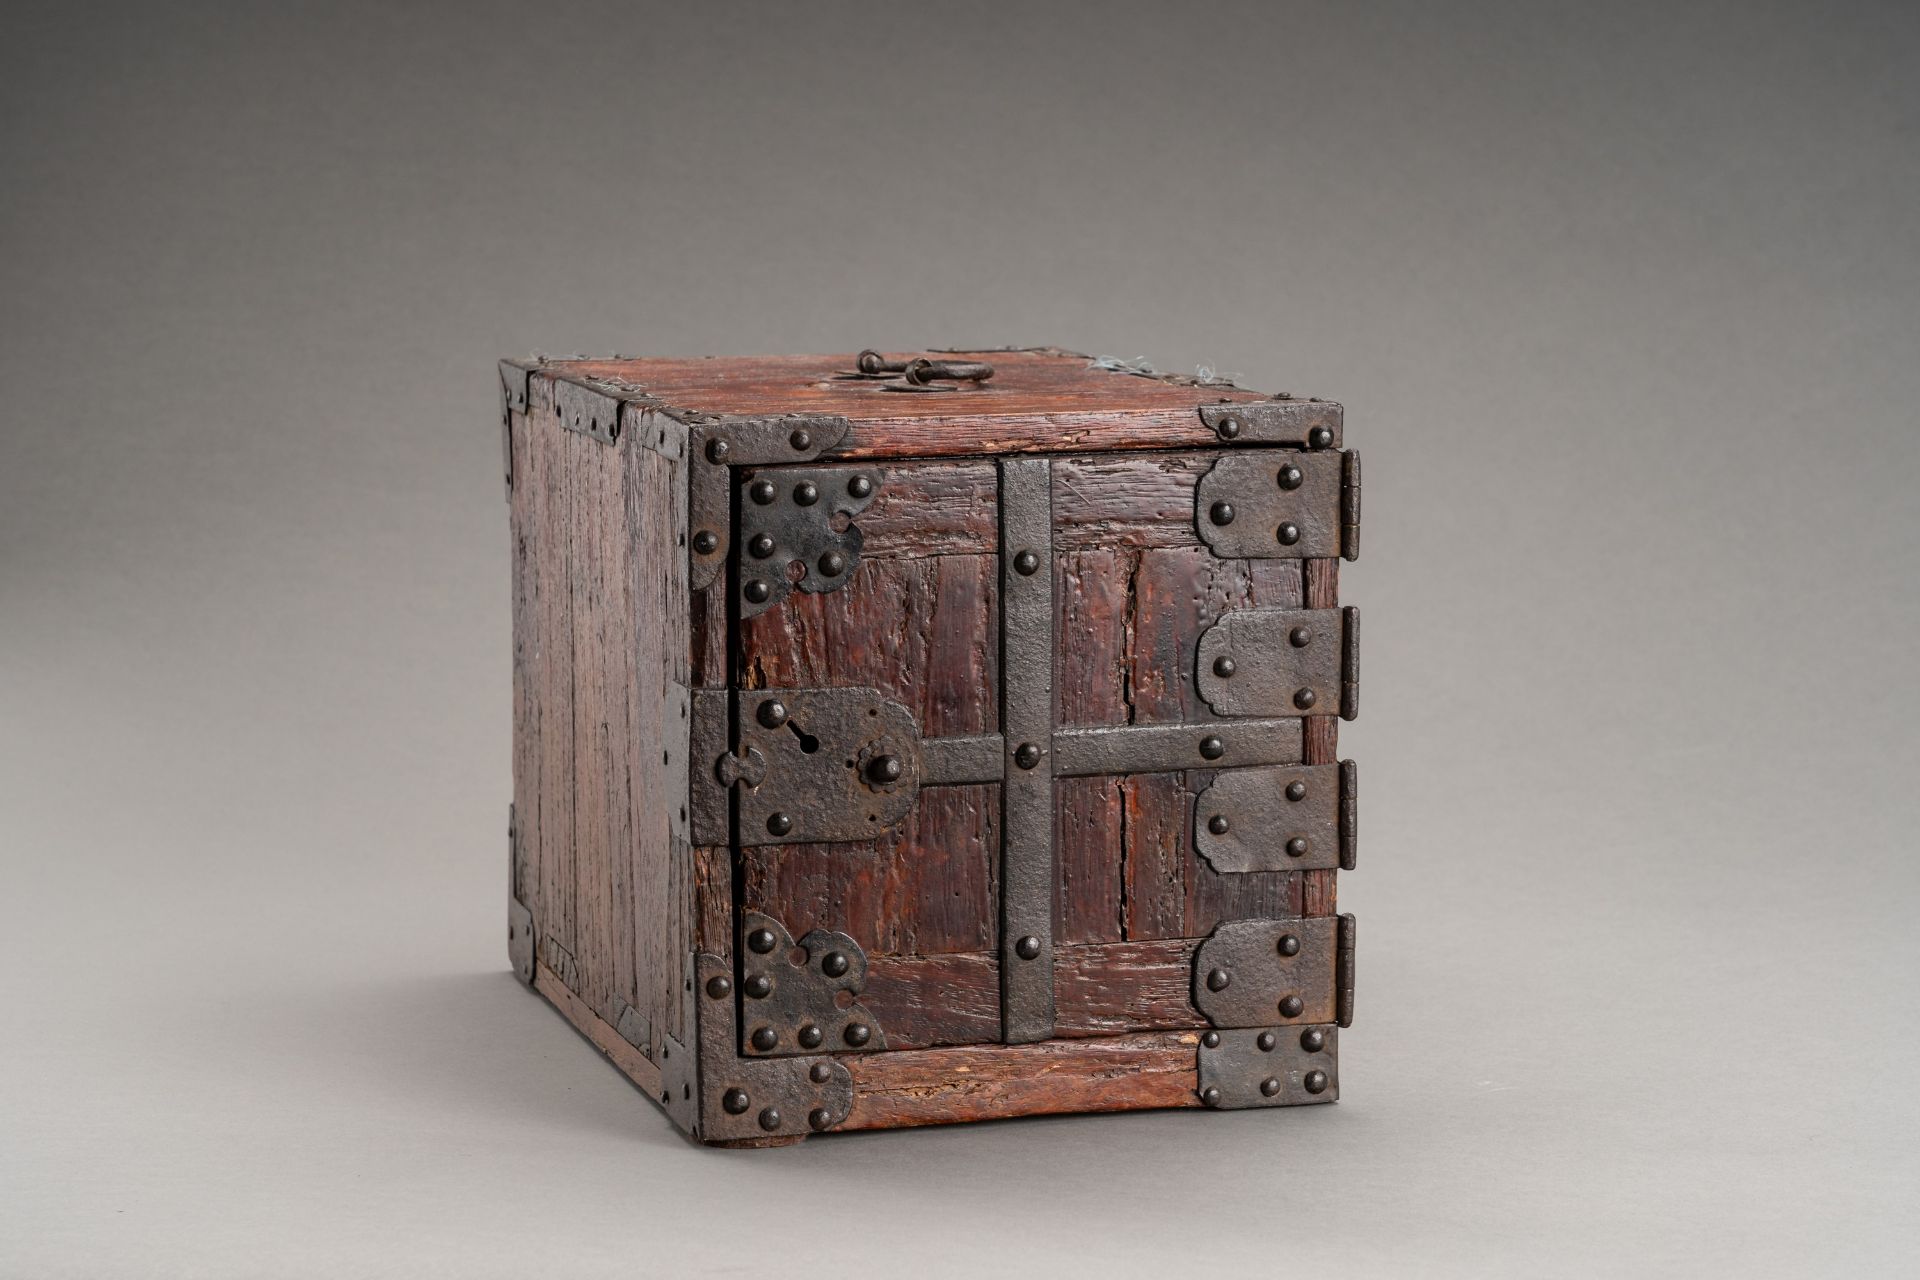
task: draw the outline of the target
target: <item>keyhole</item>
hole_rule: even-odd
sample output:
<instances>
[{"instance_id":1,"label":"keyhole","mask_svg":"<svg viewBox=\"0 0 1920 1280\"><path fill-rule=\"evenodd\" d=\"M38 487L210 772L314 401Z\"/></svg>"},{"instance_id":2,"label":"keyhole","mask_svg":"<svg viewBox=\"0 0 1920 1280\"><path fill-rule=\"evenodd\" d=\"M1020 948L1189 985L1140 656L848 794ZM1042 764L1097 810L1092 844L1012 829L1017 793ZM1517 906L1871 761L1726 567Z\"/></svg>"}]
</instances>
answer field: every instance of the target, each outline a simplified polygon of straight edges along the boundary
<instances>
[{"instance_id":1,"label":"keyhole","mask_svg":"<svg viewBox=\"0 0 1920 1280\"><path fill-rule=\"evenodd\" d=\"M818 738L805 732L790 718L787 722L787 726L799 740L802 752L810 755L817 751L820 745Z\"/></svg>"}]
</instances>

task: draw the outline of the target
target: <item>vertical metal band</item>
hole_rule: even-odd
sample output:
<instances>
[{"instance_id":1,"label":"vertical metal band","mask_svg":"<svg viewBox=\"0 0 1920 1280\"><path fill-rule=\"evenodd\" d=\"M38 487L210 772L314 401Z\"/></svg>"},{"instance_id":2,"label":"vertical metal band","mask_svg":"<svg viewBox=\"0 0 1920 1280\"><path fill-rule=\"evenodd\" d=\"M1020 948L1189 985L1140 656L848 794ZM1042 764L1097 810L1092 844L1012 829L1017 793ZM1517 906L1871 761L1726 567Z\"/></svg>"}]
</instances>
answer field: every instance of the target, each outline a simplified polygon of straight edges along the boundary
<instances>
[{"instance_id":1,"label":"vertical metal band","mask_svg":"<svg viewBox=\"0 0 1920 1280\"><path fill-rule=\"evenodd\" d=\"M1000 463L1001 630L1001 719L1004 739L1003 834L1000 885L1000 960L1003 1036L1006 1043L1027 1043L1051 1038L1055 1015L1052 970L1053 897L1056 878L1053 842L1053 706L1054 618L1050 461L1043 459L1003 459Z\"/></svg>"}]
</instances>

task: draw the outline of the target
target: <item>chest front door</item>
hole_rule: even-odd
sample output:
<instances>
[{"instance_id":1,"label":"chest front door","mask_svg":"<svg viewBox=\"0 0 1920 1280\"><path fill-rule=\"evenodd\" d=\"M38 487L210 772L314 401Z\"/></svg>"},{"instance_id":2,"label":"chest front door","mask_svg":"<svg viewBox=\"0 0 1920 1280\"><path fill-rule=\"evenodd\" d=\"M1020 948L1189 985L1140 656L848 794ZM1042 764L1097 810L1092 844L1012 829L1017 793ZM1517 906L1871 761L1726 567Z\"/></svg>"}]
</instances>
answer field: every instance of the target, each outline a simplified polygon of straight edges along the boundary
<instances>
[{"instance_id":1,"label":"chest front door","mask_svg":"<svg viewBox=\"0 0 1920 1280\"><path fill-rule=\"evenodd\" d=\"M1341 452L1256 448L766 467L734 473L727 693L713 693L696 730L721 749L732 864L740 1049L749 1056L1023 1042L1191 1027L1259 1027L1340 1022L1349 929L1332 915L1333 869L1352 860L1353 774L1333 758L1333 716L1353 713L1357 620L1334 607L1334 570L1356 475Z\"/></svg>"}]
</instances>

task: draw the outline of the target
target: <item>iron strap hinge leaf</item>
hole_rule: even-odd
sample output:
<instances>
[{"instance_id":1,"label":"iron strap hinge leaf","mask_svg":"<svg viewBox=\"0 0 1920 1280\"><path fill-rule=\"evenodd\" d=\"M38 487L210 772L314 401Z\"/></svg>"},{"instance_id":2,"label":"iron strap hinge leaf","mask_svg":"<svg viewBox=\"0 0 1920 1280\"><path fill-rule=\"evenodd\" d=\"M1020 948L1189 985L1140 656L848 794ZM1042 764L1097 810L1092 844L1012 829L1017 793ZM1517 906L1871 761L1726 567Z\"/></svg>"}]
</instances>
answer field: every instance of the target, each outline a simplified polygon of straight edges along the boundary
<instances>
[{"instance_id":1,"label":"iron strap hinge leaf","mask_svg":"<svg viewBox=\"0 0 1920 1280\"><path fill-rule=\"evenodd\" d=\"M1357 608L1299 610L1254 608L1228 611L1201 636L1196 653L1197 690L1216 714L1228 717L1338 714L1349 721L1357 716L1359 620Z\"/></svg>"},{"instance_id":2,"label":"iron strap hinge leaf","mask_svg":"<svg viewBox=\"0 0 1920 1280\"><path fill-rule=\"evenodd\" d=\"M1356 451L1262 449L1224 453L1195 485L1195 528L1201 539L1219 557L1264 559L1357 558L1359 525L1359 459Z\"/></svg>"}]
</instances>

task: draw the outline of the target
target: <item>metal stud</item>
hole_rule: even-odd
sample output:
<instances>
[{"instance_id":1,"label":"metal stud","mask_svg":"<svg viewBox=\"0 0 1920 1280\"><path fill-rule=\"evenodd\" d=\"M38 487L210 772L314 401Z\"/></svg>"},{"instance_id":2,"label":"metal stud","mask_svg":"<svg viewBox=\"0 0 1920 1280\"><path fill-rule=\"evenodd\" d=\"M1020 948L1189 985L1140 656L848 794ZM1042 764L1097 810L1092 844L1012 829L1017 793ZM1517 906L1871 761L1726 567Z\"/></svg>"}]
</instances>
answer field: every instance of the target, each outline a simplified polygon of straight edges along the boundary
<instances>
[{"instance_id":1,"label":"metal stud","mask_svg":"<svg viewBox=\"0 0 1920 1280\"><path fill-rule=\"evenodd\" d=\"M1273 1032L1265 1031L1258 1034L1256 1041L1257 1048L1263 1052L1272 1052L1277 1043L1277 1039Z\"/></svg>"},{"instance_id":2,"label":"metal stud","mask_svg":"<svg viewBox=\"0 0 1920 1280\"><path fill-rule=\"evenodd\" d=\"M758 1124L764 1131L773 1132L778 1130L782 1121L781 1113L775 1108L769 1107L762 1110L757 1117Z\"/></svg>"},{"instance_id":3,"label":"metal stud","mask_svg":"<svg viewBox=\"0 0 1920 1280\"><path fill-rule=\"evenodd\" d=\"M1036 572L1039 566L1039 558L1035 553L1029 550L1023 550L1015 556L1013 563L1015 570L1023 576L1030 576Z\"/></svg>"},{"instance_id":4,"label":"metal stud","mask_svg":"<svg viewBox=\"0 0 1920 1280\"><path fill-rule=\"evenodd\" d=\"M777 836L784 836L791 832L793 825L793 819L788 814L776 812L767 818L766 827L770 834Z\"/></svg>"},{"instance_id":5,"label":"metal stud","mask_svg":"<svg viewBox=\"0 0 1920 1280\"><path fill-rule=\"evenodd\" d=\"M1311 430L1308 437L1309 446L1316 449L1323 449L1329 447L1332 442L1332 433L1330 429L1325 427L1316 427Z\"/></svg>"},{"instance_id":6,"label":"metal stud","mask_svg":"<svg viewBox=\"0 0 1920 1280\"><path fill-rule=\"evenodd\" d=\"M718 538L712 531L702 530L694 534L692 541L693 548L699 555L710 555L718 548Z\"/></svg>"},{"instance_id":7,"label":"metal stud","mask_svg":"<svg viewBox=\"0 0 1920 1280\"><path fill-rule=\"evenodd\" d=\"M830 1127L832 1120L830 1112L824 1108L816 1108L809 1112L808 1119L809 1127L815 1131L823 1131Z\"/></svg>"},{"instance_id":8,"label":"metal stud","mask_svg":"<svg viewBox=\"0 0 1920 1280\"><path fill-rule=\"evenodd\" d=\"M805 451L809 449L812 443L810 433L802 429L797 429L790 434L789 441L791 447L798 451Z\"/></svg>"},{"instance_id":9,"label":"metal stud","mask_svg":"<svg viewBox=\"0 0 1920 1280\"><path fill-rule=\"evenodd\" d=\"M1022 960L1033 960L1040 954L1041 946L1039 939L1031 935L1020 937L1015 946L1016 953Z\"/></svg>"},{"instance_id":10,"label":"metal stud","mask_svg":"<svg viewBox=\"0 0 1920 1280\"><path fill-rule=\"evenodd\" d=\"M823 972L827 977L837 978L843 976L848 972L850 965L848 958L844 953L837 951L831 951L823 958L821 966Z\"/></svg>"},{"instance_id":11,"label":"metal stud","mask_svg":"<svg viewBox=\"0 0 1920 1280\"><path fill-rule=\"evenodd\" d=\"M1325 1046L1325 1033L1317 1028L1310 1028L1302 1032L1299 1042L1303 1050L1312 1053L1321 1052Z\"/></svg>"},{"instance_id":12,"label":"metal stud","mask_svg":"<svg viewBox=\"0 0 1920 1280\"><path fill-rule=\"evenodd\" d=\"M709 980L706 986L707 995L715 999L723 999L730 995L732 990L732 984L730 979L723 975L717 975Z\"/></svg>"},{"instance_id":13,"label":"metal stud","mask_svg":"<svg viewBox=\"0 0 1920 1280\"><path fill-rule=\"evenodd\" d=\"M770 979L763 975L755 975L747 978L743 985L743 989L748 998L763 999L770 995L772 991L772 984Z\"/></svg>"},{"instance_id":14,"label":"metal stud","mask_svg":"<svg viewBox=\"0 0 1920 1280\"><path fill-rule=\"evenodd\" d=\"M1327 1089L1329 1082L1328 1077L1325 1072L1317 1069L1307 1073L1303 1081L1303 1085L1308 1093L1318 1095Z\"/></svg>"},{"instance_id":15,"label":"metal stud","mask_svg":"<svg viewBox=\"0 0 1920 1280\"><path fill-rule=\"evenodd\" d=\"M777 944L776 936L769 930L760 928L748 932L747 941L748 948L758 954L769 954Z\"/></svg>"},{"instance_id":16,"label":"metal stud","mask_svg":"<svg viewBox=\"0 0 1920 1280\"><path fill-rule=\"evenodd\" d=\"M1223 655L1215 659L1212 670L1216 676L1222 678L1231 678L1235 673L1238 667L1231 657Z\"/></svg>"},{"instance_id":17,"label":"metal stud","mask_svg":"<svg viewBox=\"0 0 1920 1280\"><path fill-rule=\"evenodd\" d=\"M745 1112L751 1104L750 1097L745 1090L735 1087L725 1091L722 1100L723 1107L728 1113L737 1115Z\"/></svg>"},{"instance_id":18,"label":"metal stud","mask_svg":"<svg viewBox=\"0 0 1920 1280\"><path fill-rule=\"evenodd\" d=\"M899 757L889 754L874 757L868 764L866 772L870 781L883 785L898 782L903 775L904 767Z\"/></svg>"},{"instance_id":19,"label":"metal stud","mask_svg":"<svg viewBox=\"0 0 1920 1280\"><path fill-rule=\"evenodd\" d=\"M761 1027L754 1031L751 1038L751 1045L760 1052L768 1052L776 1047L778 1038L776 1033L770 1027Z\"/></svg>"},{"instance_id":20,"label":"metal stud","mask_svg":"<svg viewBox=\"0 0 1920 1280\"><path fill-rule=\"evenodd\" d=\"M1296 466L1289 464L1282 467L1278 473L1277 480L1279 487L1284 490L1297 490L1303 482L1303 472Z\"/></svg>"},{"instance_id":21,"label":"metal stud","mask_svg":"<svg viewBox=\"0 0 1920 1280\"><path fill-rule=\"evenodd\" d=\"M1041 757L1040 749L1034 743L1022 743L1017 748L1014 754L1014 761L1019 768L1029 770L1037 766Z\"/></svg>"},{"instance_id":22,"label":"metal stud","mask_svg":"<svg viewBox=\"0 0 1920 1280\"><path fill-rule=\"evenodd\" d=\"M1238 418L1228 417L1222 420L1218 428L1218 433L1221 438L1229 440L1237 438L1241 432L1241 424Z\"/></svg>"},{"instance_id":23,"label":"metal stud","mask_svg":"<svg viewBox=\"0 0 1920 1280\"><path fill-rule=\"evenodd\" d=\"M1309 843L1304 837L1294 837L1286 842L1285 851L1289 857L1297 858L1305 856L1309 850Z\"/></svg>"},{"instance_id":24,"label":"metal stud","mask_svg":"<svg viewBox=\"0 0 1920 1280\"><path fill-rule=\"evenodd\" d=\"M1305 798L1307 791L1305 781L1296 780L1289 783L1285 790L1286 798L1292 802L1297 802Z\"/></svg>"},{"instance_id":25,"label":"metal stud","mask_svg":"<svg viewBox=\"0 0 1920 1280\"><path fill-rule=\"evenodd\" d=\"M743 593L748 601L758 604L766 602L770 596L771 592L769 585L765 582L757 579L748 582L745 587Z\"/></svg>"},{"instance_id":26,"label":"metal stud","mask_svg":"<svg viewBox=\"0 0 1920 1280\"><path fill-rule=\"evenodd\" d=\"M1287 1018L1298 1017L1304 1010L1304 1001L1297 995L1290 995L1283 998L1278 1004L1278 1011Z\"/></svg>"},{"instance_id":27,"label":"metal stud","mask_svg":"<svg viewBox=\"0 0 1920 1280\"><path fill-rule=\"evenodd\" d=\"M1223 1098L1221 1092L1217 1087L1208 1086L1200 1095L1204 1104L1209 1107L1218 1108Z\"/></svg>"},{"instance_id":28,"label":"metal stud","mask_svg":"<svg viewBox=\"0 0 1920 1280\"><path fill-rule=\"evenodd\" d=\"M1231 524L1235 517L1235 510L1231 503L1221 500L1212 504L1209 514L1213 524L1220 526Z\"/></svg>"},{"instance_id":29,"label":"metal stud","mask_svg":"<svg viewBox=\"0 0 1920 1280\"><path fill-rule=\"evenodd\" d=\"M1311 643L1312 635L1310 629L1304 626L1298 626L1291 629L1289 633L1289 642L1292 647L1299 648L1307 647Z\"/></svg>"},{"instance_id":30,"label":"metal stud","mask_svg":"<svg viewBox=\"0 0 1920 1280\"><path fill-rule=\"evenodd\" d=\"M845 555L837 551L828 551L821 556L818 562L818 568L825 577L837 577L845 570L847 562Z\"/></svg>"},{"instance_id":31,"label":"metal stud","mask_svg":"<svg viewBox=\"0 0 1920 1280\"><path fill-rule=\"evenodd\" d=\"M1205 1048L1216 1048L1219 1046L1221 1039L1218 1032L1209 1030L1202 1036L1202 1043Z\"/></svg>"},{"instance_id":32,"label":"metal stud","mask_svg":"<svg viewBox=\"0 0 1920 1280\"><path fill-rule=\"evenodd\" d=\"M823 1034L817 1026L810 1023L802 1026L797 1034L797 1041L802 1048L811 1050L819 1047L823 1040Z\"/></svg>"},{"instance_id":33,"label":"metal stud","mask_svg":"<svg viewBox=\"0 0 1920 1280\"><path fill-rule=\"evenodd\" d=\"M1298 526L1290 522L1281 524L1276 531L1276 538L1281 545L1290 546L1295 544L1299 541L1301 534Z\"/></svg>"},{"instance_id":34,"label":"metal stud","mask_svg":"<svg viewBox=\"0 0 1920 1280\"><path fill-rule=\"evenodd\" d=\"M1231 984L1231 974L1225 968L1214 968L1207 973L1205 980L1206 986L1210 991L1217 992L1224 990Z\"/></svg>"},{"instance_id":35,"label":"metal stud","mask_svg":"<svg viewBox=\"0 0 1920 1280\"><path fill-rule=\"evenodd\" d=\"M1272 1097L1280 1093L1281 1083L1277 1078L1269 1077L1262 1080L1260 1090L1263 1096Z\"/></svg>"},{"instance_id":36,"label":"metal stud","mask_svg":"<svg viewBox=\"0 0 1920 1280\"><path fill-rule=\"evenodd\" d=\"M750 554L757 558L764 559L772 555L776 546L774 539L766 533L756 534L750 541L748 547Z\"/></svg>"},{"instance_id":37,"label":"metal stud","mask_svg":"<svg viewBox=\"0 0 1920 1280\"><path fill-rule=\"evenodd\" d=\"M1281 936L1278 940L1276 946L1279 954L1290 957L1298 954L1301 948L1300 940L1297 935L1289 933Z\"/></svg>"},{"instance_id":38,"label":"metal stud","mask_svg":"<svg viewBox=\"0 0 1920 1280\"><path fill-rule=\"evenodd\" d=\"M857 1048L867 1045L871 1037L871 1028L865 1024L856 1022L848 1025L843 1034L843 1038L848 1045Z\"/></svg>"},{"instance_id":39,"label":"metal stud","mask_svg":"<svg viewBox=\"0 0 1920 1280\"><path fill-rule=\"evenodd\" d=\"M754 502L760 505L768 505L774 502L776 497L776 488L770 480L761 479L753 482L749 488L749 495Z\"/></svg>"},{"instance_id":40,"label":"metal stud","mask_svg":"<svg viewBox=\"0 0 1920 1280\"><path fill-rule=\"evenodd\" d=\"M831 1068L826 1062L816 1062L809 1069L809 1078L815 1083L826 1083L831 1077Z\"/></svg>"},{"instance_id":41,"label":"metal stud","mask_svg":"<svg viewBox=\"0 0 1920 1280\"><path fill-rule=\"evenodd\" d=\"M1218 759L1225 754L1225 745L1223 740L1216 736L1208 736L1199 743L1199 752L1202 757L1211 760Z\"/></svg>"},{"instance_id":42,"label":"metal stud","mask_svg":"<svg viewBox=\"0 0 1920 1280\"><path fill-rule=\"evenodd\" d=\"M713 439L707 444L706 455L709 461L716 464L723 463L730 453L730 444L724 439Z\"/></svg>"},{"instance_id":43,"label":"metal stud","mask_svg":"<svg viewBox=\"0 0 1920 1280\"><path fill-rule=\"evenodd\" d=\"M757 718L762 726L771 729L780 728L786 723L789 713L783 702L776 699L768 699L760 704L757 711Z\"/></svg>"},{"instance_id":44,"label":"metal stud","mask_svg":"<svg viewBox=\"0 0 1920 1280\"><path fill-rule=\"evenodd\" d=\"M1216 835L1224 835L1230 830L1230 823L1227 817L1221 814L1215 814L1209 818L1207 825L1209 831Z\"/></svg>"},{"instance_id":45,"label":"metal stud","mask_svg":"<svg viewBox=\"0 0 1920 1280\"><path fill-rule=\"evenodd\" d=\"M1293 700L1295 707L1303 711L1311 708L1316 703L1316 696L1310 688L1301 688L1296 693Z\"/></svg>"},{"instance_id":46,"label":"metal stud","mask_svg":"<svg viewBox=\"0 0 1920 1280\"><path fill-rule=\"evenodd\" d=\"M796 485L793 491L794 501L801 506L811 506L818 501L819 494L817 486L812 481L803 481Z\"/></svg>"},{"instance_id":47,"label":"metal stud","mask_svg":"<svg viewBox=\"0 0 1920 1280\"><path fill-rule=\"evenodd\" d=\"M850 495L856 498L865 498L873 492L873 481L865 475L855 475L847 482L847 489Z\"/></svg>"}]
</instances>

